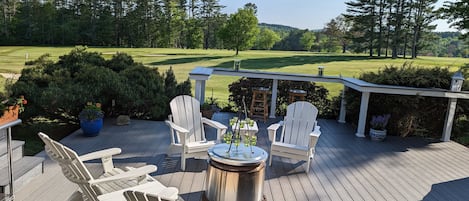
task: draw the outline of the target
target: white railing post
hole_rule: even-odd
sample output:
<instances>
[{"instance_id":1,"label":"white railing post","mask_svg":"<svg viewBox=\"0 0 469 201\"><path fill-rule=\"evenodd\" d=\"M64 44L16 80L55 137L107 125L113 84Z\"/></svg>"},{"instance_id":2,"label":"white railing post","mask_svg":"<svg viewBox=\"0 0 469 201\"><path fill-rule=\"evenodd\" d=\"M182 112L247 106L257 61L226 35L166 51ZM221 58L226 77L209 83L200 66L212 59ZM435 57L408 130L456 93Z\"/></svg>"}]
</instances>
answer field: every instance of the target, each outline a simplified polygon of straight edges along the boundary
<instances>
[{"instance_id":1,"label":"white railing post","mask_svg":"<svg viewBox=\"0 0 469 201\"><path fill-rule=\"evenodd\" d=\"M271 102L270 110L270 114L269 118L275 118L276 110L277 91L278 85L278 81L277 79L273 79L272 91Z\"/></svg>"},{"instance_id":2,"label":"white railing post","mask_svg":"<svg viewBox=\"0 0 469 201\"><path fill-rule=\"evenodd\" d=\"M201 103L199 104L203 104L205 99L205 91L206 79L207 81L210 77L213 71L213 69L200 67L198 67L189 73L189 78L195 80L195 98Z\"/></svg>"},{"instance_id":3,"label":"white railing post","mask_svg":"<svg viewBox=\"0 0 469 201\"><path fill-rule=\"evenodd\" d=\"M345 94L348 88L347 86L344 86L341 96L341 103L339 117L338 122L341 123L346 123L346 119L345 121L346 115L346 105Z\"/></svg>"},{"instance_id":4,"label":"white railing post","mask_svg":"<svg viewBox=\"0 0 469 201\"><path fill-rule=\"evenodd\" d=\"M455 98L450 98L448 102L447 110L446 115L445 123L444 124L444 128L441 140L445 142L450 141L452 129L455 113L457 103L457 99Z\"/></svg>"},{"instance_id":5,"label":"white railing post","mask_svg":"<svg viewBox=\"0 0 469 201\"><path fill-rule=\"evenodd\" d=\"M446 142L451 140L451 135L452 129L457 103L457 98L450 98L448 102L448 105L446 115L443 132L441 140ZM465 79L460 70L452 76L452 80L450 88L451 91L453 91L457 92L461 91L463 83Z\"/></svg>"},{"instance_id":6,"label":"white railing post","mask_svg":"<svg viewBox=\"0 0 469 201\"><path fill-rule=\"evenodd\" d=\"M205 85L206 81L204 80L196 80L195 89L195 98L201 103L199 104L203 104L205 99Z\"/></svg>"},{"instance_id":7,"label":"white railing post","mask_svg":"<svg viewBox=\"0 0 469 201\"><path fill-rule=\"evenodd\" d=\"M357 132L355 135L358 137L365 137L365 130L367 114L368 105L370 94L370 92L362 92L361 102L360 109L358 124Z\"/></svg>"}]
</instances>

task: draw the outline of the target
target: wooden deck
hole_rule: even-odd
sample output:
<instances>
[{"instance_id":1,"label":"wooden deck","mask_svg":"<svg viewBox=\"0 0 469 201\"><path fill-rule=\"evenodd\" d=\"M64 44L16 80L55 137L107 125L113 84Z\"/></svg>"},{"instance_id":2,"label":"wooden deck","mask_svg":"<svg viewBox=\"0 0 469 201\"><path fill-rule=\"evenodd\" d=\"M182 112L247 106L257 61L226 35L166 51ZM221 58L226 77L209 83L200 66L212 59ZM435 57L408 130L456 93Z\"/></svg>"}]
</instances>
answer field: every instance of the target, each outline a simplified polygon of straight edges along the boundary
<instances>
[{"instance_id":1,"label":"wooden deck","mask_svg":"<svg viewBox=\"0 0 469 201\"><path fill-rule=\"evenodd\" d=\"M418 200L465 201L469 200L467 189L469 185L469 149L454 142L429 143L419 138L405 138L392 137L383 142L376 142L355 137L355 129L347 124L340 124L333 120L320 120L319 123L322 131L309 175L304 173L304 163L274 156L273 166L266 168L264 193L268 201L296 200L300 201L311 200L330 200L334 201L345 200ZM180 172L180 157L164 157L169 143L169 129L163 122L147 121L134 121L128 126L114 126L109 120L100 136L91 138L82 137L79 130L61 141L81 154L110 147L120 147L124 153L115 158L116 166L154 164L158 166L158 171L153 176L166 185L177 187L185 201L199 201L204 188L206 160L188 159L186 172ZM47 159L45 163L45 174L32 180L28 185L17 192L15 201L61 201L68 200L78 187L65 179L56 163ZM260 131L258 134L259 146L268 150L267 126L275 121L271 120L267 123L259 122ZM230 114L218 113L213 117L226 125ZM98 171L97 165L93 163L89 166Z\"/></svg>"}]
</instances>

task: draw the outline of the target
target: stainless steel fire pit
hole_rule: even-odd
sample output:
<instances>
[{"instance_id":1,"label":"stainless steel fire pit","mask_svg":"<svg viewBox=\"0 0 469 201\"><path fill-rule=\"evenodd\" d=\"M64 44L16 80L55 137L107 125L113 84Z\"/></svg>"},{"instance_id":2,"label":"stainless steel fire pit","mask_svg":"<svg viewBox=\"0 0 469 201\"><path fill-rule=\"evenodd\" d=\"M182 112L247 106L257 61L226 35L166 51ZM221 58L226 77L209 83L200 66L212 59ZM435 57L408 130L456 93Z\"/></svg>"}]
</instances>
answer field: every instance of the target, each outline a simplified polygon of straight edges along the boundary
<instances>
[{"instance_id":1,"label":"stainless steel fire pit","mask_svg":"<svg viewBox=\"0 0 469 201\"><path fill-rule=\"evenodd\" d=\"M229 144L218 144L208 150L209 160L206 181L206 190L205 197L210 201L261 201L263 196L263 187L265 175L265 162L268 156L267 152L256 146L245 147L242 143L238 147L232 148L230 152L227 152Z\"/></svg>"}]
</instances>

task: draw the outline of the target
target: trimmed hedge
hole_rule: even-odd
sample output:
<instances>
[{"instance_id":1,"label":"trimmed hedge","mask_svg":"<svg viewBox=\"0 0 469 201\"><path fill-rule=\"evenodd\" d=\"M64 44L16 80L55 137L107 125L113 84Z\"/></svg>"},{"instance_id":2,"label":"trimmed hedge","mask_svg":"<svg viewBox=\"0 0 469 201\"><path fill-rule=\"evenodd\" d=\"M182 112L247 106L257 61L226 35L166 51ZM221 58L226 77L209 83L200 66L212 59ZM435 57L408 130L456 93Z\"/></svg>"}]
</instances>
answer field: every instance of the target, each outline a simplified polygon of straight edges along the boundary
<instances>
[{"instance_id":1,"label":"trimmed hedge","mask_svg":"<svg viewBox=\"0 0 469 201\"><path fill-rule=\"evenodd\" d=\"M446 98L427 97L417 96L395 95L372 93L369 100L367 119L367 129L369 126L369 121L373 115L392 114L387 129L389 134L403 136L420 136L434 138L440 138L443 129L448 101ZM432 68L415 67L410 63L405 63L402 67L387 66L376 73L373 72L363 73L359 79L372 83L379 84L426 88L433 88L450 89L451 79L454 72L450 72L448 68L442 68L438 67ZM361 93L350 88L346 93L347 107L347 120L350 122L358 122ZM467 101L459 101L456 119L460 119L463 115L464 111L469 111L467 107ZM469 89L469 83L465 83L463 89ZM456 125L455 131L459 130Z\"/></svg>"},{"instance_id":2,"label":"trimmed hedge","mask_svg":"<svg viewBox=\"0 0 469 201\"><path fill-rule=\"evenodd\" d=\"M190 94L191 85L189 81L178 84L171 68L163 75L159 73L157 68L149 68L140 63L135 63L130 55L123 53L118 53L109 60L105 60L100 53L86 51L86 48L81 47L73 50L67 55L62 55L56 63L42 57L34 62L35 66L23 69L21 78L11 87L13 95L25 95L28 100L28 107L22 118L42 116L55 117L65 117L76 120L79 112L87 102L100 102L106 116L115 116L121 114L125 114L142 119L153 119L157 120L166 118L169 113L168 105L170 100L178 94Z\"/></svg>"}]
</instances>

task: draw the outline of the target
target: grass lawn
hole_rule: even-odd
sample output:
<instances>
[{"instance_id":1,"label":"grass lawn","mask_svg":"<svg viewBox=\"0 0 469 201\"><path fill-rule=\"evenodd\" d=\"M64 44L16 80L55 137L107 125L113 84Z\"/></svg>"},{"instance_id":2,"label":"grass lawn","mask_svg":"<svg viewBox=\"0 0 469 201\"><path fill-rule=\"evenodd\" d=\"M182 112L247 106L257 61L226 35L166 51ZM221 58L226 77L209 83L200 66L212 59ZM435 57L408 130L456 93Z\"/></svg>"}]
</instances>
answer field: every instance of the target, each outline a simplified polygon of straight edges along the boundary
<instances>
[{"instance_id":1,"label":"grass lawn","mask_svg":"<svg viewBox=\"0 0 469 201\"><path fill-rule=\"evenodd\" d=\"M324 75L341 75L345 77L358 77L362 72L375 71L385 66L400 66L406 62L412 62L414 66L433 67L449 67L451 71L455 71L461 66L469 62L469 58L453 58L421 57L413 60L407 59L371 58L365 55L351 54L332 54L305 52L275 51L241 51L239 56L234 56L235 51L219 50L200 50L153 48L98 48L90 47L87 51L94 51L102 53L105 58L109 59L117 52L124 52L132 56L135 61L140 62L149 67L158 68L161 74L172 66L178 81L182 82L188 78L188 73L197 66L227 68L233 68L233 60L241 59L241 69L304 74L317 74L317 66L325 66ZM68 53L75 47L34 47L12 46L2 46L0 50L0 73L19 73L24 66L25 61L35 60L43 54L49 53L54 61L60 56ZM18 127L18 139L22 139L34 138L37 131L44 131L59 138L65 134L77 129L77 125L60 128L68 122L58 122L54 120L46 121L38 120L25 126ZM206 97L210 97L213 89L213 97L218 99L223 104L228 103L228 85L239 78L238 77L214 75L206 82ZM328 88L331 96L337 96L343 87L341 84L323 83L317 83ZM42 147L41 143L28 146L31 147ZM2 79L0 79L0 87L2 84Z\"/></svg>"},{"instance_id":2,"label":"grass lawn","mask_svg":"<svg viewBox=\"0 0 469 201\"><path fill-rule=\"evenodd\" d=\"M133 57L135 61L141 62L145 65L151 67L157 67L161 73L165 71L172 66L178 81L181 82L188 78L188 73L197 66L209 67L232 68L234 59L241 59L241 68L245 69L278 72L288 72L304 74L317 74L317 66L325 66L325 75L341 75L347 77L357 77L363 72L372 71L376 71L380 68L391 65L399 66L406 62L412 62L417 66L432 67L436 66L443 67L449 67L453 72L461 66L469 62L469 58L454 58L420 57L414 60L408 59L370 58L366 55L348 54L331 54L304 52L276 51L241 51L239 56L234 57L234 51L220 50L201 50L157 48L96 48L90 47L87 51L94 51L102 53L105 58L110 58L117 52L123 52L127 53ZM0 72L14 72L18 73L24 66L25 61L33 60L45 53L50 53L52 60L57 60L59 56L69 53L74 47L0 47ZM219 76L217 75L210 78L207 82L206 88L209 93L213 88L213 96L222 102L227 102L228 94L228 85L239 78L235 77L227 76ZM319 83L329 89L331 97L339 94L342 88L341 84Z\"/></svg>"}]
</instances>

